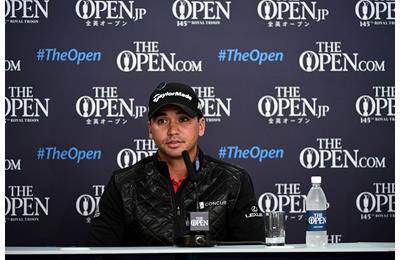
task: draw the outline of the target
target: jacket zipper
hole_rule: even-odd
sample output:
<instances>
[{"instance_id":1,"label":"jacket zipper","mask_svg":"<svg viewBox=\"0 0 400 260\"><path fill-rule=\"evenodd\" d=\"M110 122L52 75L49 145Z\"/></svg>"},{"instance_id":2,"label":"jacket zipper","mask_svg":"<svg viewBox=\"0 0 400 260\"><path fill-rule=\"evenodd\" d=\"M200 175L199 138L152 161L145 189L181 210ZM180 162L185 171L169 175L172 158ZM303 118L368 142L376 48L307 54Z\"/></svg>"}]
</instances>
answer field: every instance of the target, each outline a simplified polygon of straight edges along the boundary
<instances>
[{"instance_id":1,"label":"jacket zipper","mask_svg":"<svg viewBox=\"0 0 400 260\"><path fill-rule=\"evenodd\" d=\"M184 214L183 201L184 191L186 188L188 180L187 179L182 182L182 183L178 189L176 193L175 193L171 184L173 196L175 204L175 209L176 213L175 220L175 238L177 235L182 236L185 234L186 230L186 215Z\"/></svg>"},{"instance_id":2,"label":"jacket zipper","mask_svg":"<svg viewBox=\"0 0 400 260\"><path fill-rule=\"evenodd\" d=\"M182 214L182 208L183 190L186 188L187 184L187 180L184 180L180 187L178 189L176 193L175 193L172 182L170 180L169 182L172 204L173 208L174 222L174 238L176 239L178 235L182 236L185 232L186 224L186 218L187 217Z\"/></svg>"},{"instance_id":3,"label":"jacket zipper","mask_svg":"<svg viewBox=\"0 0 400 260\"><path fill-rule=\"evenodd\" d=\"M174 191L173 186L171 182L169 182L171 198L173 209L174 223L174 227L173 231L174 239L176 239L179 228L179 224L180 216L181 214L179 205L177 205L176 199L176 195Z\"/></svg>"}]
</instances>

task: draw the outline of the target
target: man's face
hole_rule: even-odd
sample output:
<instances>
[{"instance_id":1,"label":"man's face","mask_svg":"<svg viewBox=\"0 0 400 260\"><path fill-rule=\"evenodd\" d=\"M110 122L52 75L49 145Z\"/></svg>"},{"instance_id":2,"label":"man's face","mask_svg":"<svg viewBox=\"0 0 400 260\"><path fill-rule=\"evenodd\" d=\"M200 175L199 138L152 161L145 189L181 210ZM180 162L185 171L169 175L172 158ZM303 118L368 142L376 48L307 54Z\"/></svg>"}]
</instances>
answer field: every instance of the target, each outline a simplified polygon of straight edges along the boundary
<instances>
[{"instance_id":1,"label":"man's face","mask_svg":"<svg viewBox=\"0 0 400 260\"><path fill-rule=\"evenodd\" d=\"M191 159L195 157L197 150L197 143L199 136L203 136L205 131L205 122L204 118L192 117L194 118L189 117L183 110L176 106L170 105L172 106L167 106L159 110L150 120L148 124L150 138L153 138L158 148L160 156L162 160L173 159L181 159L181 155L182 151L186 150L189 152Z\"/></svg>"}]
</instances>

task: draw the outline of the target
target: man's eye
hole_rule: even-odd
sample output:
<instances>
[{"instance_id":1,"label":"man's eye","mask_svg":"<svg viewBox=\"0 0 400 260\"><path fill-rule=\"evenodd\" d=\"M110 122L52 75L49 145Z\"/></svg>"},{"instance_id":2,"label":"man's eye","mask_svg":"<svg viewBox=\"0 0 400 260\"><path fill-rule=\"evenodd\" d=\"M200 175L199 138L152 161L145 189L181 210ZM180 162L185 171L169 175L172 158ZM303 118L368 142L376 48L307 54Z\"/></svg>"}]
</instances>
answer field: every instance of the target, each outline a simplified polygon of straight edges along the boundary
<instances>
[{"instance_id":1,"label":"man's eye","mask_svg":"<svg viewBox=\"0 0 400 260\"><path fill-rule=\"evenodd\" d=\"M180 118L180 121L183 122L188 122L189 121L189 117L184 116Z\"/></svg>"},{"instance_id":2,"label":"man's eye","mask_svg":"<svg viewBox=\"0 0 400 260\"><path fill-rule=\"evenodd\" d=\"M160 118L161 119L157 119L157 124L164 124L168 121L166 119Z\"/></svg>"}]
</instances>

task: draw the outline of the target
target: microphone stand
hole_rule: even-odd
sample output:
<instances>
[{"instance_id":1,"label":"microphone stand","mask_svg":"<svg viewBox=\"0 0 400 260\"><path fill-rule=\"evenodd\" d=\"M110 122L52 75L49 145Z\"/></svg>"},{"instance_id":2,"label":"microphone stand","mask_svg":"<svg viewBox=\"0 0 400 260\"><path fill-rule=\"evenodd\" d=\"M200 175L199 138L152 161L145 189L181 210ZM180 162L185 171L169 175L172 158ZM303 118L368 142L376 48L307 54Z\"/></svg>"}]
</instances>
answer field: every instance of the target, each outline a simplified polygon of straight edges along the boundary
<instances>
[{"instance_id":1,"label":"microphone stand","mask_svg":"<svg viewBox=\"0 0 400 260\"><path fill-rule=\"evenodd\" d=\"M184 236L178 240L178 246L189 247L206 247L213 246L210 240L209 232L209 228L208 223L204 230L200 231L192 231L192 222L190 219L190 225L191 229L190 234ZM201 213L199 206L199 198L197 180L196 176L190 160L189 154L186 150L182 152L182 156L189 175L193 182L195 195L196 207L196 212L191 212L191 216ZM208 211L207 213L207 219L208 221Z\"/></svg>"}]
</instances>

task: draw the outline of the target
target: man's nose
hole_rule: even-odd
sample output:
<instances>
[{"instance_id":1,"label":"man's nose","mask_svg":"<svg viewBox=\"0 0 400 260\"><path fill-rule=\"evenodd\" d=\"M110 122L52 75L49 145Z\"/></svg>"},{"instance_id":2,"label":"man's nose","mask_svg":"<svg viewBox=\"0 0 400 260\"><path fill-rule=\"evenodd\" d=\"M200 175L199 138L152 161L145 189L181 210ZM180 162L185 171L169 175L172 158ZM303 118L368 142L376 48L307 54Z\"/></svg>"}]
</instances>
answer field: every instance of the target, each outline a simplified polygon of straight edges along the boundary
<instances>
[{"instance_id":1,"label":"man's nose","mask_svg":"<svg viewBox=\"0 0 400 260\"><path fill-rule=\"evenodd\" d=\"M179 127L178 123L172 120L169 125L168 128L168 134L172 135L178 133L179 131Z\"/></svg>"}]
</instances>

